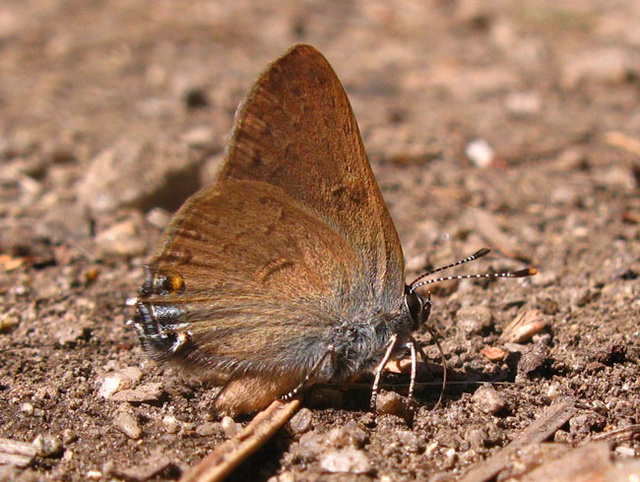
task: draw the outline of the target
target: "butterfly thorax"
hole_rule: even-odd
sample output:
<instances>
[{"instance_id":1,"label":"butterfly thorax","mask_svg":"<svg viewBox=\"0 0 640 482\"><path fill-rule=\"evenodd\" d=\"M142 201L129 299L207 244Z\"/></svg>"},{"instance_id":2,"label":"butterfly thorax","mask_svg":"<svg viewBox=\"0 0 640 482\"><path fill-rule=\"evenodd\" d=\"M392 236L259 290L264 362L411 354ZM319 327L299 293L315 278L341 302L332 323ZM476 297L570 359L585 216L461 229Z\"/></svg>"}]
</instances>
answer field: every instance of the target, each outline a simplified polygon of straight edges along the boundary
<instances>
[{"instance_id":1,"label":"butterfly thorax","mask_svg":"<svg viewBox=\"0 0 640 482\"><path fill-rule=\"evenodd\" d=\"M381 360L392 336L396 335L399 341L398 346L402 346L408 341L411 330L412 321L408 313L400 310L394 313L380 311L374 314L363 313L354 319L346 320L333 328L330 337L330 342L333 347L334 353L333 360L326 371L327 381L336 382L343 382L349 380L362 373L372 370Z\"/></svg>"}]
</instances>

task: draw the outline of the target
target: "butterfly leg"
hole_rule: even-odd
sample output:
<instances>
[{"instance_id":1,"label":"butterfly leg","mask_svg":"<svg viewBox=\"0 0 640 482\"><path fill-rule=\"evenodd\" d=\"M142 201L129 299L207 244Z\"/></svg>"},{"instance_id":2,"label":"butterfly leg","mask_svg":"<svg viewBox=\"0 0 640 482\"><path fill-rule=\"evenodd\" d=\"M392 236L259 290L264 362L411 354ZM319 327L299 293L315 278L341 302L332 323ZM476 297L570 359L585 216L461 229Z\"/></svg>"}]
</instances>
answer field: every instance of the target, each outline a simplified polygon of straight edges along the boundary
<instances>
[{"instance_id":1,"label":"butterfly leg","mask_svg":"<svg viewBox=\"0 0 640 482\"><path fill-rule=\"evenodd\" d=\"M410 382L408 391L407 402L407 407L411 407L414 403L414 395L416 380L417 368L416 345L412 342L408 342L405 346L410 350L411 362L411 369Z\"/></svg>"},{"instance_id":2,"label":"butterfly leg","mask_svg":"<svg viewBox=\"0 0 640 482\"><path fill-rule=\"evenodd\" d=\"M291 399L295 397L307 384L311 378L315 375L322 366L329 355L330 355L332 364L335 362L335 349L333 345L329 345L327 349L320 359L316 363L301 382L292 390L283 396L282 395L281 399L286 401Z\"/></svg>"},{"instance_id":3,"label":"butterfly leg","mask_svg":"<svg viewBox=\"0 0 640 482\"><path fill-rule=\"evenodd\" d=\"M371 396L370 405L371 409L375 410L379 386L381 379L383 370L389 360L397 342L398 337L395 333L391 338L387 347L385 354L377 368L376 367L374 382L372 388L372 392Z\"/></svg>"},{"instance_id":4,"label":"butterfly leg","mask_svg":"<svg viewBox=\"0 0 640 482\"><path fill-rule=\"evenodd\" d=\"M432 410L436 410L441 404L444 396L444 392L446 387L447 377L447 366L445 357L441 345L436 336L435 332L427 325L425 325L430 335L433 339L435 343L438 348L441 355L441 361L443 369L443 379L441 392L438 400L436 404ZM418 343L413 336L409 335L410 342L414 347L420 354L422 359L426 363L427 361L427 357L424 351Z\"/></svg>"}]
</instances>

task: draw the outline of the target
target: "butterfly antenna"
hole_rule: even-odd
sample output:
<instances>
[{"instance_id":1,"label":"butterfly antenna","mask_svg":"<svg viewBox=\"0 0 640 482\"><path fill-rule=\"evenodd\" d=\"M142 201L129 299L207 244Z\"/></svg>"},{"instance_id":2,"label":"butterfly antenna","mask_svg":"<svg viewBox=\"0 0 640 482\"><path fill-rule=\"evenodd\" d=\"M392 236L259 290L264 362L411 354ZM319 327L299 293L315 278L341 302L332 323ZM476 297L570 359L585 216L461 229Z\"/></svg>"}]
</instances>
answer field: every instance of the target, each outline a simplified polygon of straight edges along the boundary
<instances>
[{"instance_id":1,"label":"butterfly antenna","mask_svg":"<svg viewBox=\"0 0 640 482\"><path fill-rule=\"evenodd\" d=\"M487 278L491 279L500 278L519 278L531 276L536 274L537 270L533 267L529 267L524 269L512 272L486 273L467 275L461 275L441 277L436 278L423 281L413 285L410 288L411 292L415 291L416 289L426 285L445 281L469 279L478 279Z\"/></svg>"},{"instance_id":2,"label":"butterfly antenna","mask_svg":"<svg viewBox=\"0 0 640 482\"><path fill-rule=\"evenodd\" d=\"M415 279L409 286L413 288L416 283L425 278L438 272L446 270L478 259L490 253L490 248L483 247L470 256L461 260L455 262L442 267L437 268L422 274Z\"/></svg>"},{"instance_id":3,"label":"butterfly antenna","mask_svg":"<svg viewBox=\"0 0 640 482\"><path fill-rule=\"evenodd\" d=\"M468 279L473 279L488 278L492 279L499 278L520 278L535 275L537 272L536 268L530 267L511 272L487 273L468 275L458 275L434 278L427 280L423 279L427 277L441 271L455 267L468 262L476 260L488 254L491 251L486 247L479 250L470 256L461 260L439 268L430 271L421 275L412 282L409 286L412 293L418 288L430 284L446 281Z\"/></svg>"}]
</instances>

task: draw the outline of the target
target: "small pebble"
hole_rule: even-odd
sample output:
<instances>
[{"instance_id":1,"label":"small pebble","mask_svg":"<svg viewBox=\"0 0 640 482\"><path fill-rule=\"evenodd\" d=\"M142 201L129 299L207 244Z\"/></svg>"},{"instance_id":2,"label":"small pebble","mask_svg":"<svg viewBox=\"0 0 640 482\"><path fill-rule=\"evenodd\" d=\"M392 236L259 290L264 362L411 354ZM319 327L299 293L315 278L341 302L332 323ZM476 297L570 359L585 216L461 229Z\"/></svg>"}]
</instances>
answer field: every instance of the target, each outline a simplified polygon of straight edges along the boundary
<instances>
[{"instance_id":1,"label":"small pebble","mask_svg":"<svg viewBox=\"0 0 640 482\"><path fill-rule=\"evenodd\" d=\"M551 383L546 391L546 395L548 399L552 401L557 399L563 395L563 392L560 387L558 383Z\"/></svg>"},{"instance_id":2,"label":"small pebble","mask_svg":"<svg viewBox=\"0 0 640 482\"><path fill-rule=\"evenodd\" d=\"M99 395L104 398L108 398L119 389L121 381L118 377L106 377L102 383L98 391Z\"/></svg>"},{"instance_id":3,"label":"small pebble","mask_svg":"<svg viewBox=\"0 0 640 482\"><path fill-rule=\"evenodd\" d=\"M637 184L633 169L629 166L623 165L614 165L607 170L602 177L601 181L605 186L613 191L620 192L632 192L636 188Z\"/></svg>"},{"instance_id":4,"label":"small pebble","mask_svg":"<svg viewBox=\"0 0 640 482\"><path fill-rule=\"evenodd\" d=\"M543 313L547 315L554 315L560 311L560 306L557 300L550 298L545 297L541 297L537 299L537 303Z\"/></svg>"},{"instance_id":5,"label":"small pebble","mask_svg":"<svg viewBox=\"0 0 640 482\"><path fill-rule=\"evenodd\" d=\"M296 482L297 479L295 474L292 472L284 472L280 474L272 476L268 479L267 478L267 482Z\"/></svg>"},{"instance_id":6,"label":"small pebble","mask_svg":"<svg viewBox=\"0 0 640 482\"><path fill-rule=\"evenodd\" d=\"M211 147L215 141L215 134L213 129L206 125L202 126L196 127L181 135L181 140L191 147L201 148L206 147Z\"/></svg>"},{"instance_id":7,"label":"small pebble","mask_svg":"<svg viewBox=\"0 0 640 482\"><path fill-rule=\"evenodd\" d=\"M165 229L169 224L171 220L171 214L163 208L158 207L154 207L149 211L145 217L146 221L153 226L159 229Z\"/></svg>"},{"instance_id":8,"label":"small pebble","mask_svg":"<svg viewBox=\"0 0 640 482\"><path fill-rule=\"evenodd\" d=\"M307 432L300 437L296 451L296 457L304 461L312 461L320 453L326 450L324 443L324 434L320 435L313 432Z\"/></svg>"},{"instance_id":9,"label":"small pebble","mask_svg":"<svg viewBox=\"0 0 640 482\"><path fill-rule=\"evenodd\" d=\"M572 305L579 307L583 307L595 300L600 294L587 287L575 290L571 297Z\"/></svg>"},{"instance_id":10,"label":"small pebble","mask_svg":"<svg viewBox=\"0 0 640 482\"><path fill-rule=\"evenodd\" d=\"M408 430L399 430L394 434L399 443L406 452L413 453L418 453L424 449L424 445L422 444L420 440L412 431Z\"/></svg>"},{"instance_id":11,"label":"small pebble","mask_svg":"<svg viewBox=\"0 0 640 482\"><path fill-rule=\"evenodd\" d=\"M553 438L554 442L561 443L561 444L570 445L573 443L573 439L569 433L563 430L559 430L557 431L556 431Z\"/></svg>"},{"instance_id":12,"label":"small pebble","mask_svg":"<svg viewBox=\"0 0 640 482\"><path fill-rule=\"evenodd\" d=\"M158 451L146 459L141 461L137 459L133 461L136 465L132 467L123 467L121 463L107 462L103 467L103 472L120 480L135 481L144 481L152 479L156 479L159 474L169 468L172 464L171 459L167 456Z\"/></svg>"},{"instance_id":13,"label":"small pebble","mask_svg":"<svg viewBox=\"0 0 640 482\"><path fill-rule=\"evenodd\" d=\"M77 433L70 429L65 429L62 434L63 437L62 441L64 446L75 442L79 439Z\"/></svg>"},{"instance_id":14,"label":"small pebble","mask_svg":"<svg viewBox=\"0 0 640 482\"><path fill-rule=\"evenodd\" d=\"M485 442L488 436L485 430L478 428L474 428L472 429L468 429L465 435L464 440L468 442L471 448L475 451L485 448L486 444Z\"/></svg>"},{"instance_id":15,"label":"small pebble","mask_svg":"<svg viewBox=\"0 0 640 482\"><path fill-rule=\"evenodd\" d=\"M468 465L474 462L478 459L478 455L476 451L474 450L468 450L460 454L459 458L460 462L464 465Z\"/></svg>"},{"instance_id":16,"label":"small pebble","mask_svg":"<svg viewBox=\"0 0 640 482\"><path fill-rule=\"evenodd\" d=\"M56 457L62 454L64 448L61 440L54 436L47 434L43 435L42 434L37 436L33 443L38 455L45 458L52 457Z\"/></svg>"},{"instance_id":17,"label":"small pebble","mask_svg":"<svg viewBox=\"0 0 640 482\"><path fill-rule=\"evenodd\" d=\"M172 415L167 415L162 419L162 423L167 433L173 434L177 433L180 429L180 424L178 420Z\"/></svg>"},{"instance_id":18,"label":"small pebble","mask_svg":"<svg viewBox=\"0 0 640 482\"><path fill-rule=\"evenodd\" d=\"M117 401L139 403L157 402L163 396L164 392L162 383L157 382L155 383L151 383L138 387L134 389L122 390L111 396L111 400Z\"/></svg>"},{"instance_id":19,"label":"small pebble","mask_svg":"<svg viewBox=\"0 0 640 482\"><path fill-rule=\"evenodd\" d=\"M465 149L465 153L470 160L479 168L486 168L491 165L495 158L495 153L493 149L487 141L483 139L474 139L468 143Z\"/></svg>"},{"instance_id":20,"label":"small pebble","mask_svg":"<svg viewBox=\"0 0 640 482\"><path fill-rule=\"evenodd\" d=\"M488 359L493 362L499 362L505 360L508 355L508 351L501 349L497 347L493 347L489 346L490 347L485 347L481 350L481 354L482 354Z\"/></svg>"},{"instance_id":21,"label":"small pebble","mask_svg":"<svg viewBox=\"0 0 640 482\"><path fill-rule=\"evenodd\" d=\"M300 435L307 432L311 429L312 423L312 411L306 407L299 410L291 419L288 424L290 431L295 435Z\"/></svg>"},{"instance_id":22,"label":"small pebble","mask_svg":"<svg viewBox=\"0 0 640 482\"><path fill-rule=\"evenodd\" d=\"M347 447L362 448L365 444L368 438L367 433L358 426L356 422L350 421L344 426L332 429L323 436L325 445L332 447Z\"/></svg>"},{"instance_id":23,"label":"small pebble","mask_svg":"<svg viewBox=\"0 0 640 482\"><path fill-rule=\"evenodd\" d=\"M96 243L102 254L107 255L131 257L147 253L147 244L138 231L137 226L132 220L126 220L114 225L99 233L96 237Z\"/></svg>"},{"instance_id":24,"label":"small pebble","mask_svg":"<svg viewBox=\"0 0 640 482\"><path fill-rule=\"evenodd\" d=\"M90 324L87 319L81 319L75 320L73 324L66 324L57 332L57 343L62 346L75 344L79 341L89 339L91 333Z\"/></svg>"},{"instance_id":25,"label":"small pebble","mask_svg":"<svg viewBox=\"0 0 640 482\"><path fill-rule=\"evenodd\" d=\"M427 457L433 457L439 447L439 443L436 441L434 441L426 445L425 452L425 456Z\"/></svg>"},{"instance_id":26,"label":"small pebble","mask_svg":"<svg viewBox=\"0 0 640 482\"><path fill-rule=\"evenodd\" d=\"M606 426L606 419L601 415L596 412L589 412L574 416L569 422L570 433L573 437L580 436L585 436L595 431L601 431Z\"/></svg>"},{"instance_id":27,"label":"small pebble","mask_svg":"<svg viewBox=\"0 0 640 482\"><path fill-rule=\"evenodd\" d=\"M226 433L225 432L221 423L215 422L206 422L199 425L195 428L195 432L199 435L205 437L209 437L218 434Z\"/></svg>"},{"instance_id":28,"label":"small pebble","mask_svg":"<svg viewBox=\"0 0 640 482\"><path fill-rule=\"evenodd\" d=\"M242 425L234 421L232 417L228 416L224 416L221 422L221 426L225 434L228 438L232 438L238 434L242 429Z\"/></svg>"},{"instance_id":29,"label":"small pebble","mask_svg":"<svg viewBox=\"0 0 640 482\"><path fill-rule=\"evenodd\" d=\"M522 353L521 359L519 360L517 370L520 375L528 375L542 368L547 363L550 350L546 345L537 344L535 345L526 347L521 353Z\"/></svg>"},{"instance_id":30,"label":"small pebble","mask_svg":"<svg viewBox=\"0 0 640 482\"><path fill-rule=\"evenodd\" d=\"M365 452L351 447L341 449L332 451L322 454L320 460L320 466L322 470L332 473L340 473L363 474L367 473L371 471L371 464Z\"/></svg>"},{"instance_id":31,"label":"small pebble","mask_svg":"<svg viewBox=\"0 0 640 482\"><path fill-rule=\"evenodd\" d=\"M603 48L587 50L578 55L574 54L565 61L561 63L562 67L560 82L564 89L574 89L582 83L589 82L604 85L613 85L627 82L631 72L637 71L637 64L626 49L618 47L603 47Z\"/></svg>"},{"instance_id":32,"label":"small pebble","mask_svg":"<svg viewBox=\"0 0 640 482\"><path fill-rule=\"evenodd\" d=\"M472 400L479 409L485 413L494 415L502 410L506 407L506 399L492 387L488 385L486 385L477 389L472 398Z\"/></svg>"},{"instance_id":33,"label":"small pebble","mask_svg":"<svg viewBox=\"0 0 640 482\"><path fill-rule=\"evenodd\" d=\"M200 160L190 152L187 144L164 141L156 138L148 142L132 134L131 138L123 138L115 142L112 146L98 154L90 163L77 187L78 201L93 210L100 212L111 212L123 207L135 207L148 210L151 206L176 207L191 193L198 189Z\"/></svg>"},{"instance_id":34,"label":"small pebble","mask_svg":"<svg viewBox=\"0 0 640 482\"><path fill-rule=\"evenodd\" d=\"M120 411L115 418L113 422L116 428L132 439L138 439L142 434L142 430L133 415L126 411Z\"/></svg>"},{"instance_id":35,"label":"small pebble","mask_svg":"<svg viewBox=\"0 0 640 482\"><path fill-rule=\"evenodd\" d=\"M10 311L0 315L0 333L7 332L20 323L20 317L17 313ZM8 272L5 265L4 270Z\"/></svg>"},{"instance_id":36,"label":"small pebble","mask_svg":"<svg viewBox=\"0 0 640 482\"><path fill-rule=\"evenodd\" d=\"M379 415L386 414L397 415L403 417L406 411L406 399L396 392L390 391L385 391L378 394L376 401L376 411Z\"/></svg>"},{"instance_id":37,"label":"small pebble","mask_svg":"<svg viewBox=\"0 0 640 482\"><path fill-rule=\"evenodd\" d=\"M34 406L30 403L26 402L21 405L20 409L22 413L26 416L33 416L35 411Z\"/></svg>"},{"instance_id":38,"label":"small pebble","mask_svg":"<svg viewBox=\"0 0 640 482\"><path fill-rule=\"evenodd\" d=\"M508 111L515 116L521 117L532 116L540 112L542 105L542 100L541 96L533 92L512 92L507 95L505 99L505 106Z\"/></svg>"},{"instance_id":39,"label":"small pebble","mask_svg":"<svg viewBox=\"0 0 640 482\"><path fill-rule=\"evenodd\" d=\"M620 446L616 447L614 451L618 456L627 457L631 458L636 456L636 451L634 448L626 446ZM635 480L630 478L626 480Z\"/></svg>"},{"instance_id":40,"label":"small pebble","mask_svg":"<svg viewBox=\"0 0 640 482\"><path fill-rule=\"evenodd\" d=\"M451 468L454 466L458 459L458 455L455 449L453 448L449 448L449 449L445 451L443 459L443 467L447 469Z\"/></svg>"}]
</instances>

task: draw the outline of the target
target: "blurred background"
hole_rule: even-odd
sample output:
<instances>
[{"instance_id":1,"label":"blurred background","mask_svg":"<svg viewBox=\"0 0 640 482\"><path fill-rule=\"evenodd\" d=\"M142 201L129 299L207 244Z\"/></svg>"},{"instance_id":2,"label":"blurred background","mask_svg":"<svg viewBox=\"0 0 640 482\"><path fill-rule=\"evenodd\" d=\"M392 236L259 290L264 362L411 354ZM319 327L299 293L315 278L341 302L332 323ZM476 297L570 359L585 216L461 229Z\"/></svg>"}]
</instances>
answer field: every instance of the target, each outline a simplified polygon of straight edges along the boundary
<instances>
[{"instance_id":1,"label":"blurred background","mask_svg":"<svg viewBox=\"0 0 640 482\"><path fill-rule=\"evenodd\" d=\"M2 347L28 347L1 358L0 437L30 442L42 434L57 448L30 459L32 474L68 479L109 476L139 481L159 450L169 479L172 468L190 465L227 436L209 412L208 391L147 364L126 321L132 314L123 304L142 282L142 267L172 215L190 193L213 180L222 160L235 109L263 68L295 43L311 43L329 59L350 96L373 168L402 239L410 278L425 268L462 258L484 245L494 249L483 269L516 269L532 263L541 273L525 283L455 284L442 287L432 319L442 334L451 369L483 379L502 377L522 384L502 390L503 404L493 413L482 412L471 398L475 385L449 396L443 416L423 409L412 431L399 421L370 422L361 411L313 411L312 426L321 433L353 419L364 432L368 473L399 479L460 473L490 455L530 422L539 407L569 393L583 400L582 420L563 431L557 441L577 445L593 432L638 422L638 336L640 253L640 3L635 0L598 1L364 0L284 1L5 0L0 2L0 336ZM300 434L290 431L275 442L259 477L285 473L317 475L320 454L297 445ZM505 325L525 311L545 329L527 345L512 345L507 351L529 361L526 369L482 356L483 347L496 345ZM107 375L140 365L143 369L127 386L157 382L150 401L116 401L99 391ZM629 442L617 456L637 456L638 442Z\"/></svg>"},{"instance_id":2,"label":"blurred background","mask_svg":"<svg viewBox=\"0 0 640 482\"><path fill-rule=\"evenodd\" d=\"M584 0L558 3L545 1L406 1L398 2L372 1L288 1L274 5L251 1L95 1L5 2L0 5L0 105L0 156L12 163L0 172L6 183L2 208L10 216L14 209L36 208L59 238L88 225L79 218L89 213L109 214L120 208L175 210L190 192L213 178L222 157L234 110L260 71L295 42L314 44L330 60L349 93L375 172L385 163L419 169L404 177L432 180L425 166L432 161L501 168L552 159L565 152L570 166L581 162L576 146L590 146L594 139L611 145L606 136L615 130L614 142L628 144L623 135L639 132L638 86L640 6L634 1L606 3ZM606 160L613 186L634 187L633 173ZM427 195L422 188L405 197L415 204ZM454 179L435 179L435 183L456 191ZM412 189L412 184L392 182L397 190ZM65 204L64 213L50 211L50 205Z\"/></svg>"}]
</instances>

